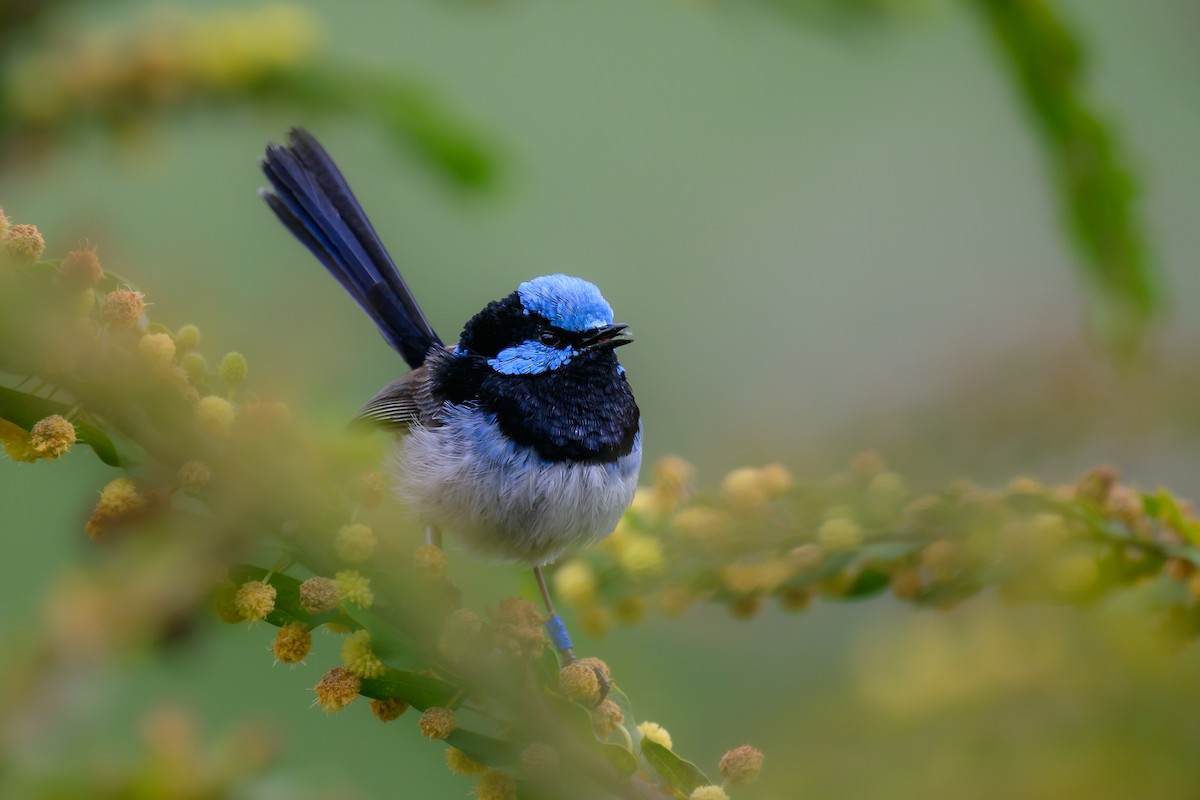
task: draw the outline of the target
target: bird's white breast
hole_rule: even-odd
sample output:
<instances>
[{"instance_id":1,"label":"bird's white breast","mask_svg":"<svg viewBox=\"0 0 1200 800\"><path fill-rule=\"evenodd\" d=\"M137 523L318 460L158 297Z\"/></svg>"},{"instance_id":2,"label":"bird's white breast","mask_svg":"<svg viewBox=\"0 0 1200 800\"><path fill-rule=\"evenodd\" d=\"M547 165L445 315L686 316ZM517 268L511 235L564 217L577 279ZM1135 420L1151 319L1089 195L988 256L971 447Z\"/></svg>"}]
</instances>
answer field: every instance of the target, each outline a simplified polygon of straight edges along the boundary
<instances>
[{"instance_id":1,"label":"bird's white breast","mask_svg":"<svg viewBox=\"0 0 1200 800\"><path fill-rule=\"evenodd\" d=\"M470 549L485 555L539 564L552 562L564 552L608 536L634 498L641 458L640 430L630 453L612 462L591 465L546 461L530 448L511 442L481 410L468 406L446 406L437 427L414 426L398 442L396 453L397 493L428 522L460 538Z\"/></svg>"}]
</instances>

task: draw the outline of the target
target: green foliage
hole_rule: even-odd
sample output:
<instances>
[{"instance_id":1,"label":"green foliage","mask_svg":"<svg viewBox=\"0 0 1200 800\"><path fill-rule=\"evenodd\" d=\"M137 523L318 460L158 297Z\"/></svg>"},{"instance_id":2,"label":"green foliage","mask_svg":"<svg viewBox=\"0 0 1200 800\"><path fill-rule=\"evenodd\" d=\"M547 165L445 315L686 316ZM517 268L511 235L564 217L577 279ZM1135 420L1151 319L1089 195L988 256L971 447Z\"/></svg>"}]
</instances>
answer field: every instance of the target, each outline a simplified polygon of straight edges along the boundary
<instances>
[{"instance_id":1,"label":"green foliage","mask_svg":"<svg viewBox=\"0 0 1200 800\"><path fill-rule=\"evenodd\" d=\"M1086 91L1086 57L1084 45L1048 0L973 0L1006 58L1022 97L1041 133L1069 226L1083 254L1086 276L1098 294L1093 309L1096 323L1113 344L1128 353L1135 349L1143 328L1158 306L1157 278L1146 252L1145 238L1135 204L1136 182L1113 127L1095 108Z\"/></svg>"}]
</instances>

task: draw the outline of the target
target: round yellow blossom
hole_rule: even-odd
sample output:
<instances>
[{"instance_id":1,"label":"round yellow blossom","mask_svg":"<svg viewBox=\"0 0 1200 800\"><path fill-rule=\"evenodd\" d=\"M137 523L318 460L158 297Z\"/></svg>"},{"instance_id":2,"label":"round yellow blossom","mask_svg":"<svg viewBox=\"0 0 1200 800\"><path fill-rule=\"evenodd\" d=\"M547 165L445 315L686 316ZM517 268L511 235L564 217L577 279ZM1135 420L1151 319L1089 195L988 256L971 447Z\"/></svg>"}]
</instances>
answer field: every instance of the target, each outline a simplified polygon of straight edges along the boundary
<instances>
[{"instance_id":1,"label":"round yellow blossom","mask_svg":"<svg viewBox=\"0 0 1200 800\"><path fill-rule=\"evenodd\" d=\"M11 225L4 234L3 242L8 255L15 260L24 263L32 263L37 261L45 251L45 240L36 226L31 224Z\"/></svg>"},{"instance_id":2,"label":"round yellow blossom","mask_svg":"<svg viewBox=\"0 0 1200 800\"><path fill-rule=\"evenodd\" d=\"M386 493L386 486L382 476L379 472L370 472L359 477L352 488L352 494L361 505L368 509L375 508L383 499Z\"/></svg>"},{"instance_id":3,"label":"round yellow blossom","mask_svg":"<svg viewBox=\"0 0 1200 800\"><path fill-rule=\"evenodd\" d=\"M448 747L445 754L447 765L450 771L456 774L464 776L479 776L488 772L489 768L456 748Z\"/></svg>"},{"instance_id":4,"label":"round yellow blossom","mask_svg":"<svg viewBox=\"0 0 1200 800\"><path fill-rule=\"evenodd\" d=\"M878 514L886 516L897 513L901 508L908 495L908 489L902 477L895 472L885 471L874 476L870 481L867 487L868 500L873 510Z\"/></svg>"},{"instance_id":5,"label":"round yellow blossom","mask_svg":"<svg viewBox=\"0 0 1200 800\"><path fill-rule=\"evenodd\" d=\"M401 698L373 698L369 701L372 714L382 722L389 722L398 718L407 711L409 704Z\"/></svg>"},{"instance_id":6,"label":"round yellow blossom","mask_svg":"<svg viewBox=\"0 0 1200 800\"><path fill-rule=\"evenodd\" d=\"M729 606L729 610L732 616L737 619L748 619L754 616L761 610L763 603L761 595L745 595L734 600Z\"/></svg>"},{"instance_id":7,"label":"round yellow blossom","mask_svg":"<svg viewBox=\"0 0 1200 800\"><path fill-rule=\"evenodd\" d=\"M596 703L600 699L601 687L596 673L591 667L578 662L566 665L560 672L559 679L559 690L570 700L590 706Z\"/></svg>"},{"instance_id":8,"label":"round yellow blossom","mask_svg":"<svg viewBox=\"0 0 1200 800\"><path fill-rule=\"evenodd\" d=\"M801 586L785 586L778 595L780 605L785 611L798 612L806 610L811 604L813 593L809 587Z\"/></svg>"},{"instance_id":9,"label":"round yellow blossom","mask_svg":"<svg viewBox=\"0 0 1200 800\"><path fill-rule=\"evenodd\" d=\"M612 674L610 667L602 660L596 657L587 657L580 659L576 662L588 667L594 671L599 670L599 673L603 675L606 680L611 680Z\"/></svg>"},{"instance_id":10,"label":"round yellow blossom","mask_svg":"<svg viewBox=\"0 0 1200 800\"><path fill-rule=\"evenodd\" d=\"M51 415L38 421L30 430L30 446L38 453L40 457L53 459L61 456L67 452L76 441L76 430L72 423L60 415Z\"/></svg>"},{"instance_id":11,"label":"round yellow blossom","mask_svg":"<svg viewBox=\"0 0 1200 800\"><path fill-rule=\"evenodd\" d=\"M335 536L335 548L339 557L350 563L359 563L367 561L374 555L377 543L376 535L371 528L360 523L355 523L341 527Z\"/></svg>"},{"instance_id":12,"label":"round yellow blossom","mask_svg":"<svg viewBox=\"0 0 1200 800\"><path fill-rule=\"evenodd\" d=\"M375 678L382 677L386 671L386 667L372 651L370 634L365 630L358 630L346 637L342 644L340 652L341 658L347 669L363 678Z\"/></svg>"},{"instance_id":13,"label":"round yellow blossom","mask_svg":"<svg viewBox=\"0 0 1200 800\"><path fill-rule=\"evenodd\" d=\"M695 467L685 459L678 456L665 456L654 465L653 480L655 488L662 499L667 505L673 508L690 495L695 476Z\"/></svg>"},{"instance_id":14,"label":"round yellow blossom","mask_svg":"<svg viewBox=\"0 0 1200 800\"><path fill-rule=\"evenodd\" d=\"M370 579L355 570L343 570L336 573L334 577L340 599L365 609L370 607L374 601L374 594L370 586Z\"/></svg>"},{"instance_id":15,"label":"round yellow blossom","mask_svg":"<svg viewBox=\"0 0 1200 800\"><path fill-rule=\"evenodd\" d=\"M659 724L654 722L647 721L641 723L637 726L637 730L646 738L668 749L673 749L673 743L669 732Z\"/></svg>"},{"instance_id":16,"label":"round yellow blossom","mask_svg":"<svg viewBox=\"0 0 1200 800\"><path fill-rule=\"evenodd\" d=\"M721 485L721 493L731 505L742 510L753 510L763 505L767 500L767 493L763 486L758 469L751 467L742 467L729 472L724 478Z\"/></svg>"},{"instance_id":17,"label":"round yellow blossom","mask_svg":"<svg viewBox=\"0 0 1200 800\"><path fill-rule=\"evenodd\" d=\"M634 518L645 520L657 520L668 511L669 502L659 491L656 487L638 487L635 492L634 498L627 513Z\"/></svg>"},{"instance_id":18,"label":"round yellow blossom","mask_svg":"<svg viewBox=\"0 0 1200 800\"><path fill-rule=\"evenodd\" d=\"M195 352L186 352L180 360L180 365L190 379L194 381L199 381L207 377L209 367L207 361L202 354Z\"/></svg>"},{"instance_id":19,"label":"round yellow blossom","mask_svg":"<svg viewBox=\"0 0 1200 800\"><path fill-rule=\"evenodd\" d=\"M605 738L615 732L618 726L624 722L623 713L618 705L610 698L607 698L591 711L594 730L601 738Z\"/></svg>"},{"instance_id":20,"label":"round yellow blossom","mask_svg":"<svg viewBox=\"0 0 1200 800\"><path fill-rule=\"evenodd\" d=\"M481 777L474 790L478 800L517 800L518 794L518 788L516 780L508 774L495 770L490 770Z\"/></svg>"},{"instance_id":21,"label":"round yellow blossom","mask_svg":"<svg viewBox=\"0 0 1200 800\"><path fill-rule=\"evenodd\" d=\"M327 712L333 712L341 710L355 700L361 688L361 678L343 667L335 667L324 676L314 689L316 693L318 705Z\"/></svg>"},{"instance_id":22,"label":"round yellow blossom","mask_svg":"<svg viewBox=\"0 0 1200 800\"><path fill-rule=\"evenodd\" d=\"M109 482L101 492L100 498L85 526L85 531L91 540L96 541L100 540L112 525L132 517L145 509L149 503L149 499L139 491L132 480L122 477Z\"/></svg>"},{"instance_id":23,"label":"round yellow blossom","mask_svg":"<svg viewBox=\"0 0 1200 800\"><path fill-rule=\"evenodd\" d=\"M523 598L511 597L502 599L496 610L489 609L488 613L493 623L493 646L510 656L516 658L539 657L543 651L546 641L544 626L546 618L533 603Z\"/></svg>"},{"instance_id":24,"label":"round yellow blossom","mask_svg":"<svg viewBox=\"0 0 1200 800\"><path fill-rule=\"evenodd\" d=\"M182 353L186 353L193 350L199 343L201 339L201 333L199 328L193 324L186 324L177 331L175 338L177 349Z\"/></svg>"},{"instance_id":25,"label":"round yellow blossom","mask_svg":"<svg viewBox=\"0 0 1200 800\"><path fill-rule=\"evenodd\" d=\"M432 580L438 580L444 577L448 569L448 559L444 551L439 547L431 543L425 543L416 548L413 555L414 565L419 572Z\"/></svg>"},{"instance_id":26,"label":"round yellow blossom","mask_svg":"<svg viewBox=\"0 0 1200 800\"><path fill-rule=\"evenodd\" d=\"M532 779L545 779L555 776L560 766L560 756L557 750L548 744L541 742L536 742L526 747L520 755L522 771Z\"/></svg>"},{"instance_id":27,"label":"round yellow blossom","mask_svg":"<svg viewBox=\"0 0 1200 800\"><path fill-rule=\"evenodd\" d=\"M263 620L274 610L277 593L275 587L261 581L250 581L241 585L237 591L235 598L235 604L245 620L258 621Z\"/></svg>"},{"instance_id":28,"label":"round yellow blossom","mask_svg":"<svg viewBox=\"0 0 1200 800\"><path fill-rule=\"evenodd\" d=\"M832 517L824 522L817 531L817 537L820 544L827 551L845 551L855 549L861 545L863 540L863 533L861 528L854 520L844 517Z\"/></svg>"},{"instance_id":29,"label":"round yellow blossom","mask_svg":"<svg viewBox=\"0 0 1200 800\"><path fill-rule=\"evenodd\" d=\"M595 597L597 586L596 576L590 564L580 559L572 559L557 567L553 575L553 583L557 596L563 600L573 605L579 605L587 602Z\"/></svg>"},{"instance_id":30,"label":"round yellow blossom","mask_svg":"<svg viewBox=\"0 0 1200 800\"><path fill-rule=\"evenodd\" d=\"M218 375L223 382L229 385L241 384L246 378L248 370L247 360L240 352L230 352L223 357L218 367Z\"/></svg>"},{"instance_id":31,"label":"round yellow blossom","mask_svg":"<svg viewBox=\"0 0 1200 800\"><path fill-rule=\"evenodd\" d=\"M770 495L778 495L787 492L794 484L794 477L787 467L778 463L771 463L760 467L758 477L760 486Z\"/></svg>"},{"instance_id":32,"label":"round yellow blossom","mask_svg":"<svg viewBox=\"0 0 1200 800\"><path fill-rule=\"evenodd\" d=\"M146 361L156 368L164 369L171 365L175 357L176 347L175 342L168 333L149 333L142 336L138 343L139 352Z\"/></svg>"},{"instance_id":33,"label":"round yellow blossom","mask_svg":"<svg viewBox=\"0 0 1200 800\"><path fill-rule=\"evenodd\" d=\"M226 439L230 437L235 416L235 412L231 403L224 398L213 395L209 395L200 399L196 406L195 412L197 424L201 429L215 438Z\"/></svg>"},{"instance_id":34,"label":"round yellow blossom","mask_svg":"<svg viewBox=\"0 0 1200 800\"><path fill-rule=\"evenodd\" d=\"M960 545L947 539L939 539L926 546L922 551L920 556L922 566L930 575L939 580L945 580L957 574L965 565L964 554Z\"/></svg>"},{"instance_id":35,"label":"round yellow blossom","mask_svg":"<svg viewBox=\"0 0 1200 800\"><path fill-rule=\"evenodd\" d=\"M850 469L855 476L866 479L870 479L887 468L884 460L878 452L873 450L869 450L858 454L851 460Z\"/></svg>"},{"instance_id":36,"label":"round yellow blossom","mask_svg":"<svg viewBox=\"0 0 1200 800\"><path fill-rule=\"evenodd\" d=\"M324 577L316 576L302 582L299 589L300 604L305 611L312 614L320 614L330 611L336 607L341 597L338 585L334 580Z\"/></svg>"},{"instance_id":37,"label":"round yellow blossom","mask_svg":"<svg viewBox=\"0 0 1200 800\"><path fill-rule=\"evenodd\" d=\"M311 648L312 636L308 628L300 622L290 622L280 627L277 632L272 645L272 651L276 660L289 664L294 664L302 661L308 654Z\"/></svg>"},{"instance_id":38,"label":"round yellow blossom","mask_svg":"<svg viewBox=\"0 0 1200 800\"><path fill-rule=\"evenodd\" d=\"M731 785L740 786L751 783L757 779L761 773L764 761L764 755L760 751L749 745L744 745L727 752L720 761L719 766L720 773Z\"/></svg>"},{"instance_id":39,"label":"round yellow blossom","mask_svg":"<svg viewBox=\"0 0 1200 800\"><path fill-rule=\"evenodd\" d=\"M1027 476L1018 476L1010 481L1007 491L1012 494L1044 494L1047 488L1041 483L1035 479Z\"/></svg>"},{"instance_id":40,"label":"round yellow blossom","mask_svg":"<svg viewBox=\"0 0 1200 800\"><path fill-rule=\"evenodd\" d=\"M798 572L807 572L817 569L824 561L824 549L816 543L805 543L794 548L789 552L789 557Z\"/></svg>"},{"instance_id":41,"label":"round yellow blossom","mask_svg":"<svg viewBox=\"0 0 1200 800\"><path fill-rule=\"evenodd\" d=\"M687 586L677 584L663 588L658 595L658 606L661 613L668 617L676 617L687 611L698 599L696 593Z\"/></svg>"},{"instance_id":42,"label":"round yellow blossom","mask_svg":"<svg viewBox=\"0 0 1200 800\"><path fill-rule=\"evenodd\" d=\"M729 797L722 787L715 785L700 786L693 790L689 796L688 800L729 800Z\"/></svg>"},{"instance_id":43,"label":"round yellow blossom","mask_svg":"<svg viewBox=\"0 0 1200 800\"><path fill-rule=\"evenodd\" d=\"M634 625L644 619L646 611L646 602L644 596L633 594L621 598L613 607L614 615L617 621L624 625Z\"/></svg>"},{"instance_id":44,"label":"round yellow blossom","mask_svg":"<svg viewBox=\"0 0 1200 800\"><path fill-rule=\"evenodd\" d=\"M665 559L662 546L658 540L648 536L635 534L631 536L624 549L618 557L618 562L622 569L634 579L642 579L651 578L661 574L665 567Z\"/></svg>"},{"instance_id":45,"label":"round yellow blossom","mask_svg":"<svg viewBox=\"0 0 1200 800\"><path fill-rule=\"evenodd\" d=\"M81 289L89 288L95 285L104 274L100 261L94 248L86 247L69 252L67 256L59 265L59 277L67 285Z\"/></svg>"},{"instance_id":46,"label":"round yellow blossom","mask_svg":"<svg viewBox=\"0 0 1200 800\"><path fill-rule=\"evenodd\" d=\"M605 637L611 630L614 623L613 615L610 609L600 604L593 603L580 608L578 612L579 627L584 633L597 638Z\"/></svg>"},{"instance_id":47,"label":"round yellow blossom","mask_svg":"<svg viewBox=\"0 0 1200 800\"><path fill-rule=\"evenodd\" d=\"M447 619L439 640L439 648L443 654L452 659L457 660L467 657L474 649L481 633L483 628L482 620L472 611L464 608L454 610Z\"/></svg>"},{"instance_id":48,"label":"round yellow blossom","mask_svg":"<svg viewBox=\"0 0 1200 800\"><path fill-rule=\"evenodd\" d=\"M116 331L127 329L135 325L144 311L145 307L144 295L140 292L129 290L116 290L106 294L101 309L101 318L108 324L110 329Z\"/></svg>"},{"instance_id":49,"label":"round yellow blossom","mask_svg":"<svg viewBox=\"0 0 1200 800\"><path fill-rule=\"evenodd\" d=\"M920 596L923 591L923 582L920 570L913 567L900 567L894 571L890 579L890 585L893 593L898 599L911 600Z\"/></svg>"},{"instance_id":50,"label":"round yellow blossom","mask_svg":"<svg viewBox=\"0 0 1200 800\"><path fill-rule=\"evenodd\" d=\"M421 734L427 738L443 740L449 737L457 727L456 714L452 709L440 707L430 707L422 715L418 724Z\"/></svg>"},{"instance_id":51,"label":"round yellow blossom","mask_svg":"<svg viewBox=\"0 0 1200 800\"><path fill-rule=\"evenodd\" d=\"M702 506L692 506L678 512L672 519L670 523L672 529L682 536L698 543L705 543L715 541L727 534L732 526L732 520L725 514L714 508Z\"/></svg>"},{"instance_id":52,"label":"round yellow blossom","mask_svg":"<svg viewBox=\"0 0 1200 800\"><path fill-rule=\"evenodd\" d=\"M181 489L190 492L197 492L203 489L211 479L211 474L208 467L201 462L193 460L182 465L177 474L177 480Z\"/></svg>"}]
</instances>

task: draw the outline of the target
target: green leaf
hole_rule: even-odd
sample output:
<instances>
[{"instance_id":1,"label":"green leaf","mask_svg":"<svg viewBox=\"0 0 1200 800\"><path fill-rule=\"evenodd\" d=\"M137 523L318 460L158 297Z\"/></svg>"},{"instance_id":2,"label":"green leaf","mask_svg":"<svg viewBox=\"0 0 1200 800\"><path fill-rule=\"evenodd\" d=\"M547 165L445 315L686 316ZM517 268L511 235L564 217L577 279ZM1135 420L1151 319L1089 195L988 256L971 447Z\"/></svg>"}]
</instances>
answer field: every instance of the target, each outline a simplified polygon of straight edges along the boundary
<instances>
[{"instance_id":1,"label":"green leaf","mask_svg":"<svg viewBox=\"0 0 1200 800\"><path fill-rule=\"evenodd\" d=\"M475 760L493 767L518 766L521 749L516 743L488 736L457 727L446 740L449 744Z\"/></svg>"},{"instance_id":2,"label":"green leaf","mask_svg":"<svg viewBox=\"0 0 1200 800\"><path fill-rule=\"evenodd\" d=\"M360 691L364 696L378 699L399 698L422 711L430 707L446 706L458 692L457 687L437 677L415 672L388 668L384 676L380 678L363 679Z\"/></svg>"},{"instance_id":3,"label":"green leaf","mask_svg":"<svg viewBox=\"0 0 1200 800\"><path fill-rule=\"evenodd\" d=\"M0 386L0 418L6 419L28 431L41 419L55 414L66 416L73 409L69 405ZM122 466L122 460L111 439L99 428L81 419L74 421L78 441L92 448L100 460L107 465L117 467Z\"/></svg>"},{"instance_id":4,"label":"green leaf","mask_svg":"<svg viewBox=\"0 0 1200 800\"><path fill-rule=\"evenodd\" d=\"M698 787L712 784L712 781L693 764L681 758L672 751L647 738L643 737L640 745L643 755L652 768L674 789L688 796Z\"/></svg>"},{"instance_id":5,"label":"green leaf","mask_svg":"<svg viewBox=\"0 0 1200 800\"><path fill-rule=\"evenodd\" d=\"M546 697L547 704L566 725L573 730L583 742L593 742L593 748L622 774L628 776L637 771L638 763L636 756L621 745L600 741L595 733L590 712L582 706L556 694L547 692Z\"/></svg>"}]
</instances>

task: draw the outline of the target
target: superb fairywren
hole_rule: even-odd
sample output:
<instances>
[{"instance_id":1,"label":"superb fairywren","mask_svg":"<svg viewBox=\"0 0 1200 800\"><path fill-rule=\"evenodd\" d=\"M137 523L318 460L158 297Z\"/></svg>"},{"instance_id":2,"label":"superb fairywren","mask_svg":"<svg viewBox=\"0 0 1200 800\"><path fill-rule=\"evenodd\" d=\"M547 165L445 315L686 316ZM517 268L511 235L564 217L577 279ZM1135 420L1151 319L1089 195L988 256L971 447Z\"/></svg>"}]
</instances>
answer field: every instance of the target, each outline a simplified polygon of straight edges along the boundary
<instances>
[{"instance_id":1,"label":"superb fairywren","mask_svg":"<svg viewBox=\"0 0 1200 800\"><path fill-rule=\"evenodd\" d=\"M371 317L387 341L413 369L383 388L360 412L359 418L401 432L396 450L397 492L428 522L434 540L443 529L459 536L474 551L531 564L551 616L548 626L556 648L572 659L570 639L553 609L540 568L571 549L608 536L634 497L641 458L640 412L614 350L632 341L595 285L579 278L558 274L534 278L503 299L490 303L466 323L456 344L447 348L431 327L336 165L309 132L293 129L287 146L268 145L263 169L274 190L260 193L284 225L306 246Z\"/></svg>"}]
</instances>

